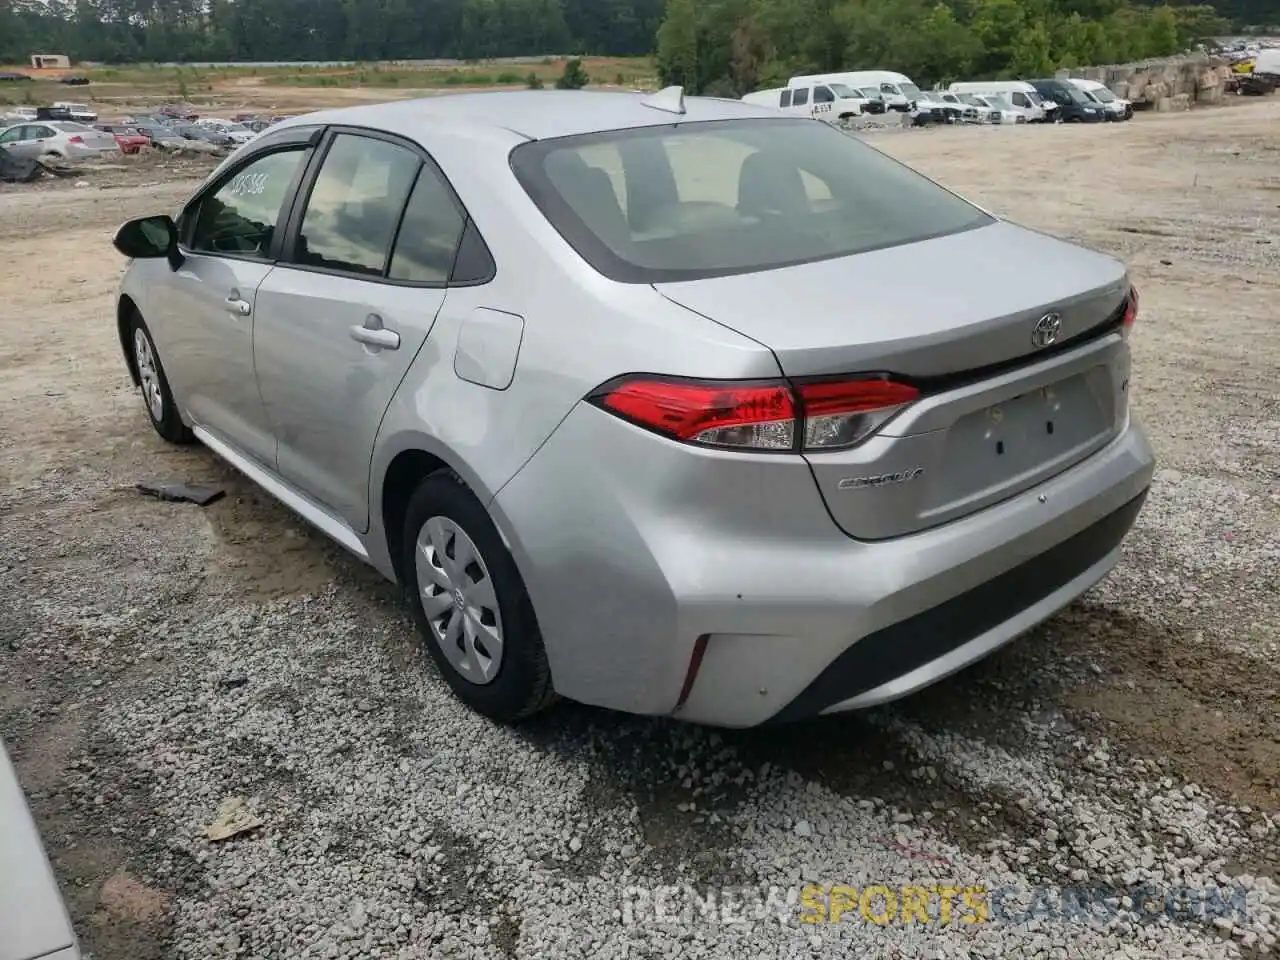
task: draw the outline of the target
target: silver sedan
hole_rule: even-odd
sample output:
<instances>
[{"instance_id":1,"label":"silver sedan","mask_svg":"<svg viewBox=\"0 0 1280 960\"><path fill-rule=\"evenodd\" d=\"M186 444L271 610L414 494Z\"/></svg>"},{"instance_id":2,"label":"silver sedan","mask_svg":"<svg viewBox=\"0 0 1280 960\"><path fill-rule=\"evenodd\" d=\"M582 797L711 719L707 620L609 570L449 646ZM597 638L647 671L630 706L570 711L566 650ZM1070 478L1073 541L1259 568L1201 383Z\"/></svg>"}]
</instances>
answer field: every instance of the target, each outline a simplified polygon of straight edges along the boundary
<instances>
[{"instance_id":1,"label":"silver sedan","mask_svg":"<svg viewBox=\"0 0 1280 960\"><path fill-rule=\"evenodd\" d=\"M125 223L114 239L129 264L112 319L153 428L168 442L200 441L403 589L426 646L458 697L490 717L518 720L561 696L633 712L739 727L861 708L911 693L996 650L1080 595L1112 569L1153 477L1153 453L1129 409L1130 339L1139 304L1125 266L1112 257L1000 220L831 125L739 101L688 98L676 87L655 95L576 91L475 94L354 107L287 119L229 157L178 212ZM1010 276L1013 261L1053 266Z\"/></svg>"},{"instance_id":2,"label":"silver sedan","mask_svg":"<svg viewBox=\"0 0 1280 960\"><path fill-rule=\"evenodd\" d=\"M0 129L0 146L5 147L11 156L34 159L53 157L61 159L87 159L120 154L120 146L112 135L81 124L67 121L30 121Z\"/></svg>"}]
</instances>

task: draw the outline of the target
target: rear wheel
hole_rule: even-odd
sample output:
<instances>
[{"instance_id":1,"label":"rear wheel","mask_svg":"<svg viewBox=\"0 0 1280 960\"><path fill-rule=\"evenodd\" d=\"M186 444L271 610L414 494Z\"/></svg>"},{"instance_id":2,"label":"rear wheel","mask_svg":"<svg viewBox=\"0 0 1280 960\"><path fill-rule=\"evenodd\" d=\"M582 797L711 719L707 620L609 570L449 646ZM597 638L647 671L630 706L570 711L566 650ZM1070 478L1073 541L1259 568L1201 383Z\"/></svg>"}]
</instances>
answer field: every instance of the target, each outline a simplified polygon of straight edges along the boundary
<instances>
[{"instance_id":1,"label":"rear wheel","mask_svg":"<svg viewBox=\"0 0 1280 960\"><path fill-rule=\"evenodd\" d=\"M140 315L135 312L129 322L128 331L128 341L148 416L157 433L168 442L176 444L192 443L195 437L180 418L163 368L148 329Z\"/></svg>"},{"instance_id":2,"label":"rear wheel","mask_svg":"<svg viewBox=\"0 0 1280 960\"><path fill-rule=\"evenodd\" d=\"M414 619L432 658L456 695L471 708L495 721L512 722L534 714L551 704L555 698L548 663L532 605L516 565L483 505L452 472L440 472L425 478L409 502L403 540L402 577Z\"/></svg>"}]
</instances>

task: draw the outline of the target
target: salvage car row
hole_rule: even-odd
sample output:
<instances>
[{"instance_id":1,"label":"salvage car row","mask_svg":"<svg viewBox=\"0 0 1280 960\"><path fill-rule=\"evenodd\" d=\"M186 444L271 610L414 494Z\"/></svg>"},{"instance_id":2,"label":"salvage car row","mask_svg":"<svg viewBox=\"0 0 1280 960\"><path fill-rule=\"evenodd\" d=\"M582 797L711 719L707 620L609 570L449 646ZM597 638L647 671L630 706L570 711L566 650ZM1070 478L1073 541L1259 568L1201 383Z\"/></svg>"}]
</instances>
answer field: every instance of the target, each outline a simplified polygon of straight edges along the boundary
<instances>
[{"instance_id":1,"label":"salvage car row","mask_svg":"<svg viewBox=\"0 0 1280 960\"><path fill-rule=\"evenodd\" d=\"M120 153L133 154L145 148L175 149L193 142L203 142L215 147L230 149L250 141L283 117L268 120L249 115L242 115L230 119L176 117L169 111L138 117L127 116L117 121L98 123L96 113L89 119L70 112L63 103L47 108L20 108L12 114L0 117L0 146L13 157L31 159L83 160Z\"/></svg>"},{"instance_id":2,"label":"salvage car row","mask_svg":"<svg viewBox=\"0 0 1280 960\"><path fill-rule=\"evenodd\" d=\"M1131 102L1117 97L1101 82L1082 79L1048 79L954 82L946 89L923 92L908 76L891 71L873 70L793 77L785 87L757 91L742 97L745 101L838 123L867 115L882 115L894 110L908 115L913 124L948 123L1020 124L1042 122L1087 122L1120 121L1129 119L1133 113Z\"/></svg>"}]
</instances>

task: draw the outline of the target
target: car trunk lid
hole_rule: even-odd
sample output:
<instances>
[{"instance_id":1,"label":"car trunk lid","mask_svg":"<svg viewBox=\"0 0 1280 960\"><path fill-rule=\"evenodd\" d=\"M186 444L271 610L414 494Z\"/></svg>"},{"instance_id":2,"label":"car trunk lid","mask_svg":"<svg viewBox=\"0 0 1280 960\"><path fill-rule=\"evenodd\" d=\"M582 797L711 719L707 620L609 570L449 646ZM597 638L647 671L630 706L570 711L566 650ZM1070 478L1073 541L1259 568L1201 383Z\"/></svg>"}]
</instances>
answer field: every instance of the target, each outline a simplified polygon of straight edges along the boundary
<instances>
[{"instance_id":1,"label":"car trunk lid","mask_svg":"<svg viewBox=\"0 0 1280 960\"><path fill-rule=\"evenodd\" d=\"M1096 452L1120 432L1127 418L1128 346L1117 331L1129 286L1124 266L1108 257L1006 223L905 246L772 271L656 286L662 294L771 348L785 376L798 378L887 373L920 386L922 398L853 449L805 454L834 521L848 534L863 539L883 539L912 533L970 514L1052 477ZM1045 317L1056 332L1052 339L1035 332Z\"/></svg>"}]
</instances>

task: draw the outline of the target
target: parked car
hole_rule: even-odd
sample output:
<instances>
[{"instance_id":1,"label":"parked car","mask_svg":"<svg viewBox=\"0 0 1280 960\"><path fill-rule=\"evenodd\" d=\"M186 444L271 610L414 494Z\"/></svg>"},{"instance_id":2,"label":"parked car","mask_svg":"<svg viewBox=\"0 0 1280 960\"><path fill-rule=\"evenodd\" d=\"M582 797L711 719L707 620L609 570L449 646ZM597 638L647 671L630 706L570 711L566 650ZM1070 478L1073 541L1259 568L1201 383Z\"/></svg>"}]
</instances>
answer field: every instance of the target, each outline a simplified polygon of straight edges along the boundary
<instances>
[{"instance_id":1,"label":"parked car","mask_svg":"<svg viewBox=\"0 0 1280 960\"><path fill-rule=\"evenodd\" d=\"M867 100L861 93L836 82L835 84L794 84L785 88L777 88L749 94L741 98L746 102L764 106L773 106L788 112L797 113L833 123L861 116Z\"/></svg>"},{"instance_id":2,"label":"parked car","mask_svg":"<svg viewBox=\"0 0 1280 960\"><path fill-rule=\"evenodd\" d=\"M1132 118L1133 110L1131 101L1118 97L1102 82L1076 78L1072 78L1070 82L1084 93L1087 98L1101 107L1104 112L1106 119L1113 121L1124 121Z\"/></svg>"},{"instance_id":3,"label":"parked car","mask_svg":"<svg viewBox=\"0 0 1280 960\"><path fill-rule=\"evenodd\" d=\"M1002 95L1015 107L1024 112L1030 122L1057 122L1060 118L1057 104L1051 100L1046 101L1030 82L1019 80L990 80L982 81L954 82L950 86L950 91L957 94L971 94L980 96L995 95Z\"/></svg>"},{"instance_id":4,"label":"parked car","mask_svg":"<svg viewBox=\"0 0 1280 960\"><path fill-rule=\"evenodd\" d=\"M67 75L59 78L58 82L66 85L79 86L89 85L91 80L87 77L76 75Z\"/></svg>"},{"instance_id":5,"label":"parked car","mask_svg":"<svg viewBox=\"0 0 1280 960\"><path fill-rule=\"evenodd\" d=\"M280 124L223 162L180 210L124 223L113 242L128 257L115 316L125 363L155 432L170 442L200 441L402 589L427 649L459 699L488 716L512 722L564 697L632 712L738 727L851 710L905 696L992 652L1078 597L1113 567L1153 479L1153 453L1130 409L1130 339L1139 304L1125 266L1114 258L998 219L831 125L735 100L688 98L674 87L653 95L576 91L466 94L323 111ZM1053 263L1054 269L1010 274L1008 263Z\"/></svg>"},{"instance_id":6,"label":"parked car","mask_svg":"<svg viewBox=\"0 0 1280 960\"><path fill-rule=\"evenodd\" d=\"M21 106L12 108L6 115L5 120L13 123L17 123L25 121L32 121L38 119L36 108Z\"/></svg>"},{"instance_id":7,"label":"parked car","mask_svg":"<svg viewBox=\"0 0 1280 960\"><path fill-rule=\"evenodd\" d=\"M185 144L187 140L166 126L157 124L138 124L134 127L140 135L147 137L151 146L169 149L180 147Z\"/></svg>"},{"instance_id":8,"label":"parked car","mask_svg":"<svg viewBox=\"0 0 1280 960\"><path fill-rule=\"evenodd\" d=\"M998 124L1009 124L1028 123L1028 116L1016 107L1001 94L987 94L985 95L967 95L976 103L986 106L990 111L990 122Z\"/></svg>"},{"instance_id":9,"label":"parked car","mask_svg":"<svg viewBox=\"0 0 1280 960\"><path fill-rule=\"evenodd\" d=\"M921 97L921 90L906 76L896 72L880 70L870 70L792 77L789 86L838 83L850 88L859 89L869 87L877 88L888 109L908 112L912 110L914 102Z\"/></svg>"},{"instance_id":10,"label":"parked car","mask_svg":"<svg viewBox=\"0 0 1280 960\"><path fill-rule=\"evenodd\" d=\"M0 928L5 934L0 939L0 960L79 960L81 953L71 921L41 838L5 746L0 742L0 822L5 826L0 833Z\"/></svg>"},{"instance_id":11,"label":"parked car","mask_svg":"<svg viewBox=\"0 0 1280 960\"><path fill-rule=\"evenodd\" d=\"M231 142L238 145L247 142L255 137L256 133L243 124L214 118L204 118L195 121L195 125L221 134L228 138Z\"/></svg>"},{"instance_id":12,"label":"parked car","mask_svg":"<svg viewBox=\"0 0 1280 960\"><path fill-rule=\"evenodd\" d=\"M75 160L90 159L120 153L120 146L112 135L80 124L63 121L43 121L16 125L0 130L0 146L6 147L12 156L36 159L47 157Z\"/></svg>"},{"instance_id":13,"label":"parked car","mask_svg":"<svg viewBox=\"0 0 1280 960\"><path fill-rule=\"evenodd\" d=\"M913 102L910 114L917 123L925 122L932 123L957 123L963 120L965 109L964 105L947 101L938 96L927 92L922 92L918 98Z\"/></svg>"},{"instance_id":14,"label":"parked car","mask_svg":"<svg viewBox=\"0 0 1280 960\"><path fill-rule=\"evenodd\" d=\"M151 141L150 137L140 132L136 127L120 124L95 124L94 128L103 132L110 133L115 139L123 154L135 154L150 145Z\"/></svg>"},{"instance_id":15,"label":"parked car","mask_svg":"<svg viewBox=\"0 0 1280 960\"><path fill-rule=\"evenodd\" d=\"M69 102L56 102L51 105L54 109L64 110L72 121L83 124L91 124L98 120L98 113L86 104Z\"/></svg>"},{"instance_id":16,"label":"parked car","mask_svg":"<svg viewBox=\"0 0 1280 960\"><path fill-rule=\"evenodd\" d=\"M864 97L866 102L863 108L864 113L875 115L884 115L888 109L887 105L877 86L852 88Z\"/></svg>"},{"instance_id":17,"label":"parked car","mask_svg":"<svg viewBox=\"0 0 1280 960\"><path fill-rule=\"evenodd\" d=\"M976 94L963 93L951 95L956 96L964 103L974 109L979 123L988 124L1000 122L999 111L991 106L984 100Z\"/></svg>"},{"instance_id":18,"label":"parked car","mask_svg":"<svg viewBox=\"0 0 1280 960\"><path fill-rule=\"evenodd\" d=\"M169 129L184 139L201 141L221 146L231 147L235 144L230 136L214 129L194 123L176 122L170 124Z\"/></svg>"},{"instance_id":19,"label":"parked car","mask_svg":"<svg viewBox=\"0 0 1280 960\"><path fill-rule=\"evenodd\" d=\"M156 113L160 116L172 119L187 121L193 121L199 118L199 114L191 104L177 104L171 103L163 105L157 109Z\"/></svg>"},{"instance_id":20,"label":"parked car","mask_svg":"<svg viewBox=\"0 0 1280 960\"><path fill-rule=\"evenodd\" d=\"M1106 118L1105 112L1098 104L1087 98L1081 90L1066 80L1050 79L1040 79L1029 81L1045 101L1052 101L1058 105L1057 116L1063 122L1103 122Z\"/></svg>"},{"instance_id":21,"label":"parked car","mask_svg":"<svg viewBox=\"0 0 1280 960\"><path fill-rule=\"evenodd\" d=\"M990 122L990 111L985 108L980 109L976 106L961 99L958 95L945 91L934 90L925 94L932 100L947 104L959 110L959 115L956 119L960 122L971 123Z\"/></svg>"}]
</instances>

